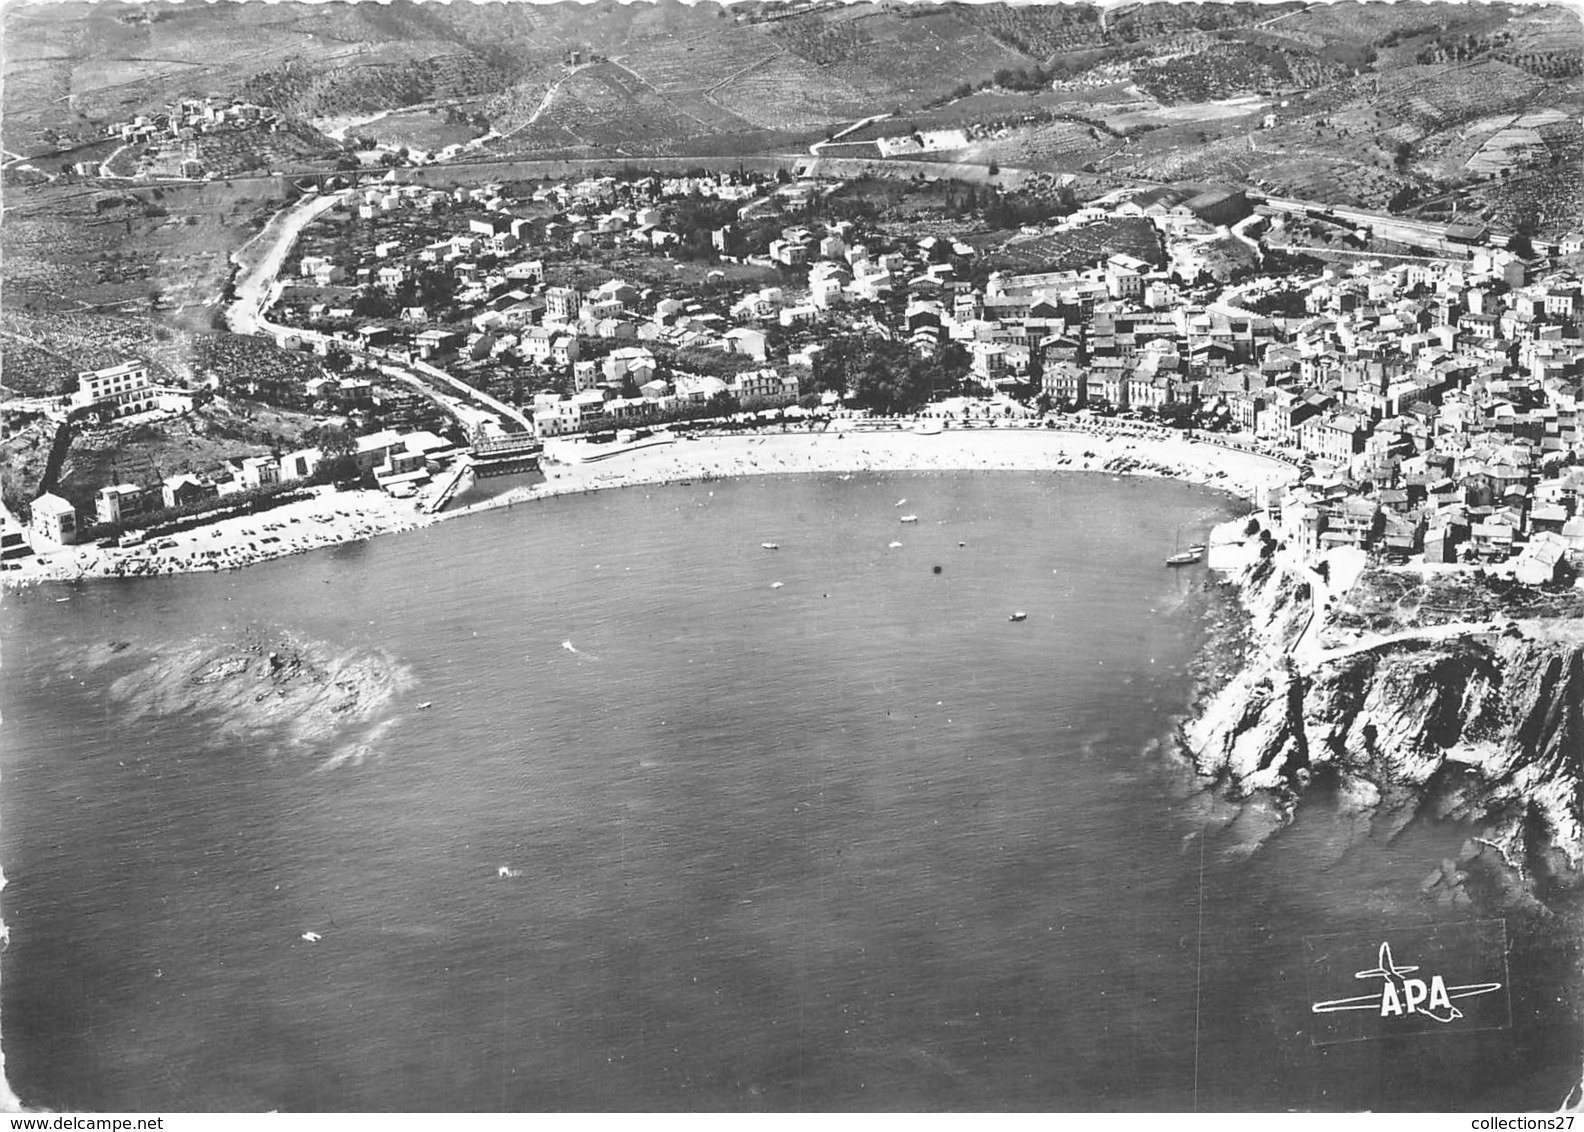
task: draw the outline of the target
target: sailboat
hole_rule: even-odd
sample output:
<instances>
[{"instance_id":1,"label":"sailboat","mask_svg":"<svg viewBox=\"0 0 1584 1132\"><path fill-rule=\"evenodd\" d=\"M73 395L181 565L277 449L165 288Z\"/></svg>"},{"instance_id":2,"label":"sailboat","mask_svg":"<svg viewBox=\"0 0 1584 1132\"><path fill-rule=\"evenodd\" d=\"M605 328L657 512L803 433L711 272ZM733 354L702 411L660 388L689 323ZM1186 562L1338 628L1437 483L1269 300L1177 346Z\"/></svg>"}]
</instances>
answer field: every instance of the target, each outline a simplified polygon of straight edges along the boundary
<instances>
[{"instance_id":1,"label":"sailboat","mask_svg":"<svg viewBox=\"0 0 1584 1132\"><path fill-rule=\"evenodd\" d=\"M1169 556L1166 560L1166 566L1175 567L1197 563L1204 554L1205 548L1202 544L1191 545L1187 550L1180 550ZM1178 544L1180 547L1180 527L1178 533Z\"/></svg>"}]
</instances>

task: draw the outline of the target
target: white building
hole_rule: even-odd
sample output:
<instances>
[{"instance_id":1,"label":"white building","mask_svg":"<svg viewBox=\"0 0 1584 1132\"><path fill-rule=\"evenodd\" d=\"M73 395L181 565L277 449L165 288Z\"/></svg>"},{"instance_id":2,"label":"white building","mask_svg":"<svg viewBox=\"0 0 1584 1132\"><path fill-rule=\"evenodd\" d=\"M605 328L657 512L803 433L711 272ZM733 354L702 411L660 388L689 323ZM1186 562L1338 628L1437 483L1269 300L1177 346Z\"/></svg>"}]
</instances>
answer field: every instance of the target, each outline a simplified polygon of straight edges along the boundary
<instances>
[{"instance_id":1,"label":"white building","mask_svg":"<svg viewBox=\"0 0 1584 1132\"><path fill-rule=\"evenodd\" d=\"M78 376L79 388L71 397L73 408L109 407L113 416L124 416L157 408L157 399L150 382L146 365L135 360L102 370L81 372Z\"/></svg>"}]
</instances>

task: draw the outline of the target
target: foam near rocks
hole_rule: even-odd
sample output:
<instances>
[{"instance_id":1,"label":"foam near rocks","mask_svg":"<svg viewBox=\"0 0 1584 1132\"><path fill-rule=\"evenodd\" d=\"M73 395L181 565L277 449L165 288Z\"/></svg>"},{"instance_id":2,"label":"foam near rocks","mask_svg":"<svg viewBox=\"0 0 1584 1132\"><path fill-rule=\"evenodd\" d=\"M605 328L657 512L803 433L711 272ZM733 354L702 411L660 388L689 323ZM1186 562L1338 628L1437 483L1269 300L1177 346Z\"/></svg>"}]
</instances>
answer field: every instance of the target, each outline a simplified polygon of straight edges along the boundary
<instances>
[{"instance_id":1,"label":"foam near rocks","mask_svg":"<svg viewBox=\"0 0 1584 1132\"><path fill-rule=\"evenodd\" d=\"M269 634L255 629L237 639L178 642L154 648L98 649L83 661L126 668L110 682L109 692L127 719L194 714L213 717L212 742L217 745L250 744L274 754L291 749L322 747L340 741L346 745L338 761L360 761L375 750L384 729L377 726L399 694L416 683L406 667L382 653L341 649L328 643L290 634ZM362 731L361 739L349 741L344 737Z\"/></svg>"}]
</instances>

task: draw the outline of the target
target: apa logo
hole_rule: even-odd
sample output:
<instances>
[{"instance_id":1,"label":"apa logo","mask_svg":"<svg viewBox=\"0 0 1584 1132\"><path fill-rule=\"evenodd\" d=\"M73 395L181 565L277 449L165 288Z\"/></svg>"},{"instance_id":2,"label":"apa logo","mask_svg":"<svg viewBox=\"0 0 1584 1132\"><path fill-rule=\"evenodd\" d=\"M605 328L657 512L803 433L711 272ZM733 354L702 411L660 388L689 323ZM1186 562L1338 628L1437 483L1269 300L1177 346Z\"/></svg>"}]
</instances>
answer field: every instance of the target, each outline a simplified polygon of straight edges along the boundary
<instances>
[{"instance_id":1,"label":"apa logo","mask_svg":"<svg viewBox=\"0 0 1584 1132\"><path fill-rule=\"evenodd\" d=\"M1379 949L1378 966L1355 972L1355 979L1379 978L1384 981L1381 990L1371 994L1313 1003L1311 1012L1319 1014L1347 1011L1375 1011L1383 1018L1422 1015L1436 1022L1449 1023L1464 1016L1452 1001L1495 992L1503 986L1500 982L1467 984L1449 986L1441 974L1433 974L1429 980L1404 977L1420 971L1417 966L1397 966L1394 962L1389 943L1383 942Z\"/></svg>"}]
</instances>

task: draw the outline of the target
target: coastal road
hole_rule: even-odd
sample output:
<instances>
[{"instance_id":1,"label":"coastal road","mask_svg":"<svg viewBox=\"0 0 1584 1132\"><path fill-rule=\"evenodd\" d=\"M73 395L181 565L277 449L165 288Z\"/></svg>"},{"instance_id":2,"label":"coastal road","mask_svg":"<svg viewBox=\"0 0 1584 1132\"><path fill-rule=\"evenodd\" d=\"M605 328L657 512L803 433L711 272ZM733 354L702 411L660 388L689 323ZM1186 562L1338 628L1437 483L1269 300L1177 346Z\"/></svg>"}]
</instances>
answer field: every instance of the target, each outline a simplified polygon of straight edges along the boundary
<instances>
[{"instance_id":1,"label":"coastal road","mask_svg":"<svg viewBox=\"0 0 1584 1132\"><path fill-rule=\"evenodd\" d=\"M1494 632L1492 620L1487 619L1476 622L1455 622L1385 634L1368 634L1354 642L1333 648L1311 650L1307 666L1311 668L1388 645L1405 641L1442 641Z\"/></svg>"}]
</instances>

